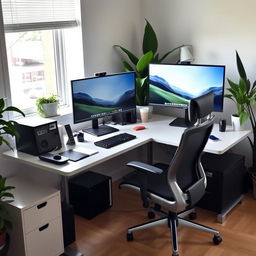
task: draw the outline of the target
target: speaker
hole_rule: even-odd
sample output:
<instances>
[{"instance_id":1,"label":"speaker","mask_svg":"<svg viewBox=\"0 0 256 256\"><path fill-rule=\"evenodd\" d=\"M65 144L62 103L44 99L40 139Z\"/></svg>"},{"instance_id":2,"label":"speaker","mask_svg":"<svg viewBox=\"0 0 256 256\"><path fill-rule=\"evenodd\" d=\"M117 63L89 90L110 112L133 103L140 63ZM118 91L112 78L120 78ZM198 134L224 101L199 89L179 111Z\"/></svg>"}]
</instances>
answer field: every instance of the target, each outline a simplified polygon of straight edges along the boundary
<instances>
[{"instance_id":1,"label":"speaker","mask_svg":"<svg viewBox=\"0 0 256 256\"><path fill-rule=\"evenodd\" d=\"M57 121L51 120L44 120L40 119L39 123L37 122L31 122L20 120L15 124L15 128L19 136L16 139L16 146L17 150L23 152L37 156L51 151L55 149L61 148L61 142L58 128Z\"/></svg>"},{"instance_id":2,"label":"speaker","mask_svg":"<svg viewBox=\"0 0 256 256\"><path fill-rule=\"evenodd\" d=\"M136 109L132 110L131 110L127 112L124 112L112 115L112 121L118 124L124 125L128 124L135 123L137 122Z\"/></svg>"},{"instance_id":3,"label":"speaker","mask_svg":"<svg viewBox=\"0 0 256 256\"><path fill-rule=\"evenodd\" d=\"M111 187L112 182L111 177L94 172L88 171L83 174L77 176L69 180L69 194L70 202L74 208L75 214L90 219L112 206L112 185Z\"/></svg>"}]
</instances>

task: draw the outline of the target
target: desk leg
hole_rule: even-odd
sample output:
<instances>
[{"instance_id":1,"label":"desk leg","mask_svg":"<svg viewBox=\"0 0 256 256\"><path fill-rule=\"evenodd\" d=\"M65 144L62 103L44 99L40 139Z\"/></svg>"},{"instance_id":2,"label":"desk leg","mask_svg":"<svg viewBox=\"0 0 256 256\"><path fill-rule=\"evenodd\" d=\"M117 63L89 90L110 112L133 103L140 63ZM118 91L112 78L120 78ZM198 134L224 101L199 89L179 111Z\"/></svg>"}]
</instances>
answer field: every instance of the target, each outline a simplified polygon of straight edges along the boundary
<instances>
[{"instance_id":1,"label":"desk leg","mask_svg":"<svg viewBox=\"0 0 256 256\"><path fill-rule=\"evenodd\" d=\"M69 198L68 181L68 177L66 176L62 176L61 183L62 194L62 198L64 203L69 204ZM71 248L67 246L66 248L65 246L64 255L67 256L83 256L83 254L75 249Z\"/></svg>"},{"instance_id":2,"label":"desk leg","mask_svg":"<svg viewBox=\"0 0 256 256\"><path fill-rule=\"evenodd\" d=\"M83 256L83 254L74 249L70 248L71 247L66 247L64 253L65 256Z\"/></svg>"},{"instance_id":3,"label":"desk leg","mask_svg":"<svg viewBox=\"0 0 256 256\"><path fill-rule=\"evenodd\" d=\"M149 142L147 145L147 163L152 165L153 163L153 142Z\"/></svg>"}]
</instances>

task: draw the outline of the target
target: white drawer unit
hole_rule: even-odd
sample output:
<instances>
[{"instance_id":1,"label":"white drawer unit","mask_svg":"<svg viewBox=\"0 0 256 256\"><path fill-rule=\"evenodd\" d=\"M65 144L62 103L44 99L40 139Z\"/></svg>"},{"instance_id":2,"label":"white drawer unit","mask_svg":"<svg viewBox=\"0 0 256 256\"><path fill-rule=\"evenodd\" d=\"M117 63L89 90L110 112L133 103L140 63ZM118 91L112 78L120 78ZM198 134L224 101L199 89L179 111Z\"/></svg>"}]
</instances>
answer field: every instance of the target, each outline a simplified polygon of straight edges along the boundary
<instances>
[{"instance_id":1,"label":"white drawer unit","mask_svg":"<svg viewBox=\"0 0 256 256\"><path fill-rule=\"evenodd\" d=\"M15 201L8 205L8 213L13 224L13 228L10 232L10 246L8 256L59 256L64 252L62 224L61 207L60 192L55 189L36 184L34 182L18 177L14 177L7 179L7 184L16 187L13 191Z\"/></svg>"}]
</instances>

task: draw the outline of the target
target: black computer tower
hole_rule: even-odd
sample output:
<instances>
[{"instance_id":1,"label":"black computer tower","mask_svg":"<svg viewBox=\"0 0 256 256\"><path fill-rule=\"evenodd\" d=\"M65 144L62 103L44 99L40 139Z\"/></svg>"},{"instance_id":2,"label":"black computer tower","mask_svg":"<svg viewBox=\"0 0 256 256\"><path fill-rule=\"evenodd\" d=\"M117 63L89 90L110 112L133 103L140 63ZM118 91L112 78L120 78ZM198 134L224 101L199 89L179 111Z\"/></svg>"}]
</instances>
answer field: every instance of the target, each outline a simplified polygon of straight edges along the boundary
<instances>
[{"instance_id":1,"label":"black computer tower","mask_svg":"<svg viewBox=\"0 0 256 256\"><path fill-rule=\"evenodd\" d=\"M207 185L206 189L205 194L201 200L197 204L199 207L219 213L221 213L231 205L244 193L245 189L245 179L246 175L245 162L244 156L236 154L230 153L225 153L221 155L212 154L204 153L202 157L202 164L204 168L206 174L207 180Z\"/></svg>"},{"instance_id":2,"label":"black computer tower","mask_svg":"<svg viewBox=\"0 0 256 256\"><path fill-rule=\"evenodd\" d=\"M75 214L90 219L112 206L112 181L111 177L94 172L89 171L70 179L69 184L69 192L70 202L74 208Z\"/></svg>"}]
</instances>

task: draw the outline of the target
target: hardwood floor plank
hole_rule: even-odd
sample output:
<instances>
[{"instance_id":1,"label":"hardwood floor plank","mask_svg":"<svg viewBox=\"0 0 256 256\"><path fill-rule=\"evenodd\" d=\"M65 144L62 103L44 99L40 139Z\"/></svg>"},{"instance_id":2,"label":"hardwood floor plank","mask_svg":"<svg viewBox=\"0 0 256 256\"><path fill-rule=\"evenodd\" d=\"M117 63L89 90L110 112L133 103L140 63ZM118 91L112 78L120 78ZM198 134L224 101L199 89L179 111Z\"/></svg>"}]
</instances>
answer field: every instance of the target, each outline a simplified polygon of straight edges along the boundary
<instances>
[{"instance_id":1,"label":"hardwood floor plank","mask_svg":"<svg viewBox=\"0 0 256 256\"><path fill-rule=\"evenodd\" d=\"M139 256L143 255L152 256L162 256L171 255L171 242L168 228L164 227L160 227L152 228L147 230L134 232L134 241L130 242L126 242L126 232L128 227L148 221L147 216L147 212L143 207L139 196L137 193L123 189L123 190L118 189L118 182L113 184L113 207L90 220L77 216L75 217L76 227L76 242L70 246L76 248L86 256L105 256L109 255L114 256ZM242 203L236 206L227 217L226 221L222 224L216 222L216 213L197 208L198 217L196 222L220 230L224 242L217 246L212 243L212 235L199 231L182 227L178 227L178 234L180 255L185 256L225 256L229 255L236 256L256 256L256 202L249 193L245 197Z\"/></svg>"}]
</instances>

